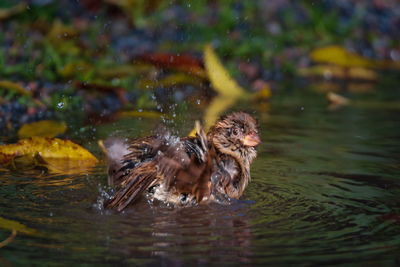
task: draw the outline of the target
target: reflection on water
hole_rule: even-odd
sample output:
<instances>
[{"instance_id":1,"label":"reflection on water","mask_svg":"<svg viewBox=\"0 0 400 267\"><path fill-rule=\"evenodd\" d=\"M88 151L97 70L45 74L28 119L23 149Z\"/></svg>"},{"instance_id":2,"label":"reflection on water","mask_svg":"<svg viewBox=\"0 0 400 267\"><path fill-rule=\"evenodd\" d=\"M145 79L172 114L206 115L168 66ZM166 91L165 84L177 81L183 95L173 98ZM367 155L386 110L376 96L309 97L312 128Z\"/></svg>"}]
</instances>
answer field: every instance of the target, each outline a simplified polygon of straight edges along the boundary
<instances>
[{"instance_id":1,"label":"reflection on water","mask_svg":"<svg viewBox=\"0 0 400 267\"><path fill-rule=\"evenodd\" d=\"M38 264L70 263L149 264L181 265L188 264L286 264L307 263L311 264L377 262L393 265L400 264L400 185L399 178L400 160L399 153L400 119L396 111L348 107L334 112L328 112L317 96L283 96L275 95L268 120L261 120L261 137L263 142L259 149L259 155L252 167L252 181L241 200L227 206L214 204L180 209L175 209L159 203L149 203L144 198L121 214L96 208L100 193L107 191L105 169L101 164L87 174L67 175L49 174L40 169L21 171L0 170L0 217L16 221L38 231L35 235L18 234L14 241L0 250L0 264L26 264L33 260ZM96 131L106 135L115 129L129 128L125 123L138 123L123 121L124 125L115 124ZM193 116L181 114L184 121L180 127L191 127ZM11 232L0 229L0 240L6 239ZM130 129L130 134L141 133L143 127Z\"/></svg>"},{"instance_id":2,"label":"reflection on water","mask_svg":"<svg viewBox=\"0 0 400 267\"><path fill-rule=\"evenodd\" d=\"M125 258L133 262L139 257L147 258L154 257L165 263L176 265L182 264L188 261L195 263L219 262L244 263L251 262L251 240L250 219L247 215L248 211L248 203L238 203L233 206L207 205L182 209L173 209L161 204L150 205L143 201L136 206L122 215L109 215L118 217L119 225L116 229L109 231L112 236L107 247L114 253L123 253Z\"/></svg>"}]
</instances>

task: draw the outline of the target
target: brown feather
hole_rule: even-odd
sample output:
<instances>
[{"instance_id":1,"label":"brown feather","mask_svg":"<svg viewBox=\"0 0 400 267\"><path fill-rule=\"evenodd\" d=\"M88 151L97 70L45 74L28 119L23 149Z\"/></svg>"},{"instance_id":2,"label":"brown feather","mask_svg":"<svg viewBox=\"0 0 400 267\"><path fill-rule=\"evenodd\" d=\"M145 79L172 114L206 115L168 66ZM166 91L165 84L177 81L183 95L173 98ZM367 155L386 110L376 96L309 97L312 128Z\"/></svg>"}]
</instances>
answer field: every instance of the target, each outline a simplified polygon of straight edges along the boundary
<instances>
[{"instance_id":1,"label":"brown feather","mask_svg":"<svg viewBox=\"0 0 400 267\"><path fill-rule=\"evenodd\" d=\"M114 166L120 166L119 170L109 174L111 178L120 188L111 200L106 201L105 208L114 208L120 211L135 200L147 189L152 188L154 197L167 202L186 205L180 200L182 196L198 203L209 201L217 201L232 198L240 198L250 178L250 165L256 156L256 151L254 146L258 145L259 141L256 119L241 111L221 118L210 130L206 137L200 126L196 123L196 137L177 138L168 134L141 138L131 141L128 150L122 160L114 162Z\"/></svg>"},{"instance_id":2,"label":"brown feather","mask_svg":"<svg viewBox=\"0 0 400 267\"><path fill-rule=\"evenodd\" d=\"M117 208L118 211L122 211L128 204L132 202L140 196L156 178L157 176L156 166L155 166L154 162L149 162L149 163L136 169L127 175L125 179L122 184L122 188L118 191L112 199L104 203L104 208Z\"/></svg>"}]
</instances>

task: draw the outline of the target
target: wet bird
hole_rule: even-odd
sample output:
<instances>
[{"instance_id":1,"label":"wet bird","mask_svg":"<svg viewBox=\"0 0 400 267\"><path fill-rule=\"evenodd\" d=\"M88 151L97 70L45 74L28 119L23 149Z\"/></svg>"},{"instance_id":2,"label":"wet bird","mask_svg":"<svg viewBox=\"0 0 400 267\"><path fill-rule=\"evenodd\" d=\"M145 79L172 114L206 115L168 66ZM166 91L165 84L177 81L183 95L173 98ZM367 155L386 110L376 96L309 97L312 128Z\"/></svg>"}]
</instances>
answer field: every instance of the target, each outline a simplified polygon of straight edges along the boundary
<instances>
[{"instance_id":1,"label":"wet bird","mask_svg":"<svg viewBox=\"0 0 400 267\"><path fill-rule=\"evenodd\" d=\"M196 128L196 136L180 138L169 134L158 135L141 138L128 142L124 142L120 140L110 140L104 144L108 160L108 172L110 184L115 185L119 188L114 195L104 203L104 207L121 211L145 192L151 197L165 202L183 206L191 205L196 203L223 202L239 198L250 180L250 166L257 154L256 148L260 142L257 121L247 113L241 112L236 112L220 118L210 129L206 136L198 124Z\"/></svg>"}]
</instances>

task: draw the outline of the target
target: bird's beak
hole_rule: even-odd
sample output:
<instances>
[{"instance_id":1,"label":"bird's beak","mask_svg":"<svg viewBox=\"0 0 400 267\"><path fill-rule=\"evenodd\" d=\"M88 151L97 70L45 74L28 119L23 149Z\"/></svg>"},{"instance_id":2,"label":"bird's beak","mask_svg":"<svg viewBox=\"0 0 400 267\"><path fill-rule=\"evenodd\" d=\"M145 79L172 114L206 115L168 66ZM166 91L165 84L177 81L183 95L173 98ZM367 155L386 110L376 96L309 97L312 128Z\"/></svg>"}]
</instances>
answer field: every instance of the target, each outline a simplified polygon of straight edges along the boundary
<instances>
[{"instance_id":1,"label":"bird's beak","mask_svg":"<svg viewBox=\"0 0 400 267\"><path fill-rule=\"evenodd\" d=\"M261 141L260 140L259 136L255 133L251 133L247 135L242 139L242 142L245 147L246 146L254 147L260 144Z\"/></svg>"}]
</instances>

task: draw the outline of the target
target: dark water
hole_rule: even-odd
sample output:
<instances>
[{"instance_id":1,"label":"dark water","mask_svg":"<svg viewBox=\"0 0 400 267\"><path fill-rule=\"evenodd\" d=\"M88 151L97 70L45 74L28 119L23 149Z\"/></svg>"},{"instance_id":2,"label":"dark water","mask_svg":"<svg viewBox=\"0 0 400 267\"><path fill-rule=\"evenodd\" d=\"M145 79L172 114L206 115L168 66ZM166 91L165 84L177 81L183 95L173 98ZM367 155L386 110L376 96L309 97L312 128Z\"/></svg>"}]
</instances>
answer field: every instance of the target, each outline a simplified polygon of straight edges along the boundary
<instances>
[{"instance_id":1,"label":"dark water","mask_svg":"<svg viewBox=\"0 0 400 267\"><path fill-rule=\"evenodd\" d=\"M260 119L262 144L259 148L259 155L252 167L252 181L240 201L229 206L207 205L176 210L161 204L150 204L143 200L121 214L104 211L95 207L106 184L105 167L100 164L88 175L47 175L37 170L18 172L1 171L0 217L19 222L39 232L34 235L19 233L11 243L0 249L0 265L39 264L145 264L182 265L186 264L213 265L292 264L361 263L393 265L400 265L400 125L399 109L365 106L346 107L335 111L327 111L324 96L308 93L278 93L273 98L269 114L255 113ZM130 119L97 128L94 137L87 137L85 144L92 151L98 151L95 140L119 129L118 133L125 135L148 134L157 120L143 119ZM190 112L183 112L178 116L183 122L176 127L187 127L195 116ZM9 230L0 229L0 239L4 241L10 234ZM242 103L238 107L245 108L254 104Z\"/></svg>"}]
</instances>

